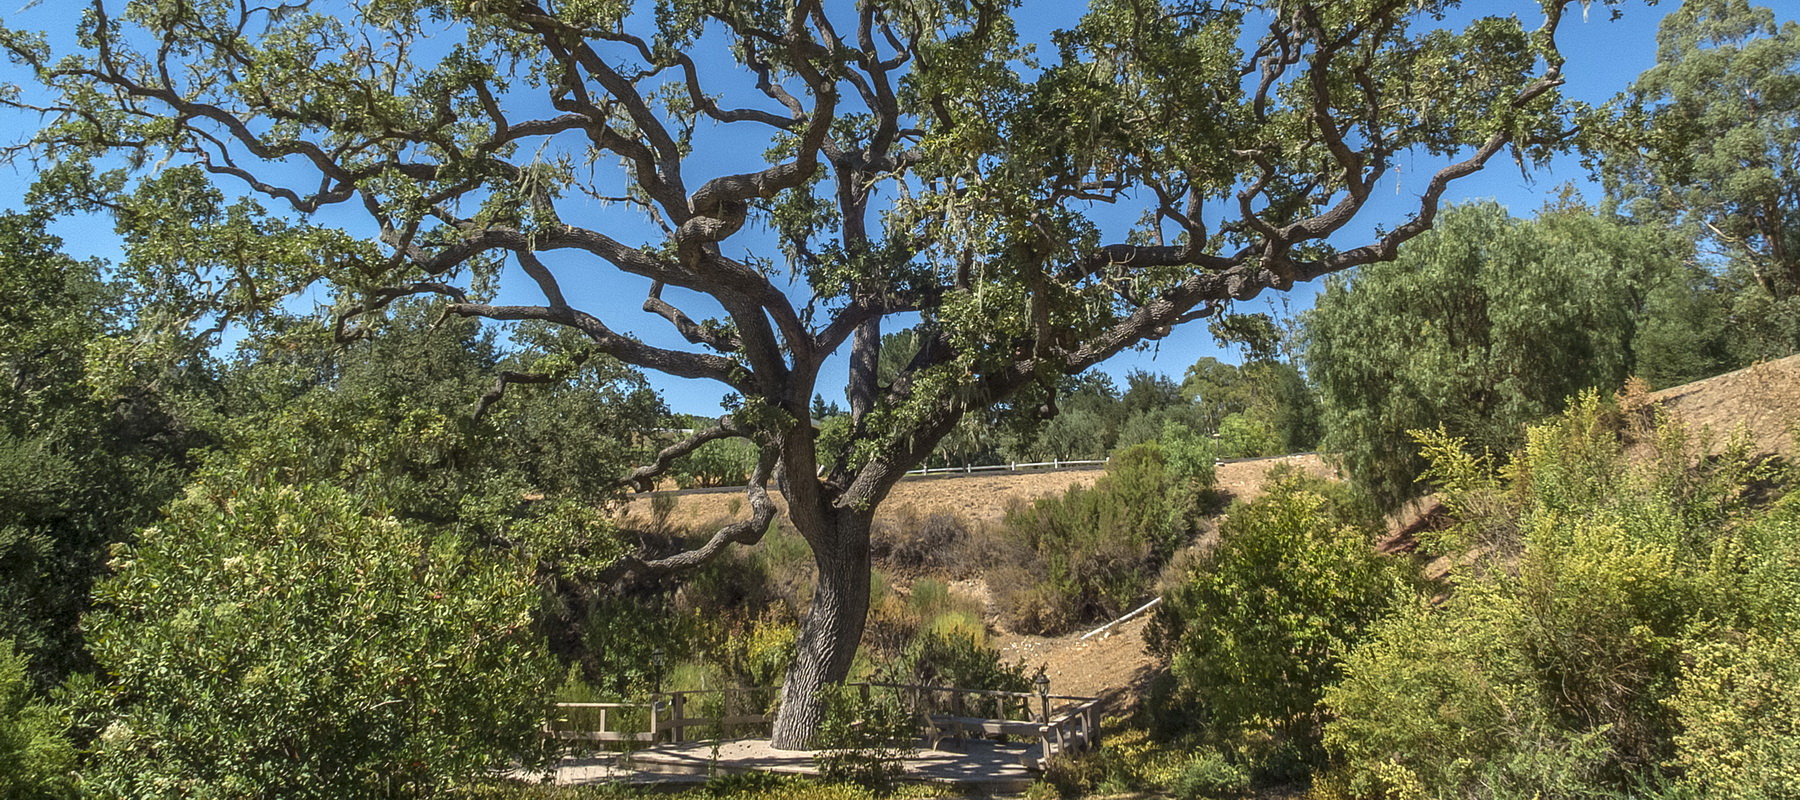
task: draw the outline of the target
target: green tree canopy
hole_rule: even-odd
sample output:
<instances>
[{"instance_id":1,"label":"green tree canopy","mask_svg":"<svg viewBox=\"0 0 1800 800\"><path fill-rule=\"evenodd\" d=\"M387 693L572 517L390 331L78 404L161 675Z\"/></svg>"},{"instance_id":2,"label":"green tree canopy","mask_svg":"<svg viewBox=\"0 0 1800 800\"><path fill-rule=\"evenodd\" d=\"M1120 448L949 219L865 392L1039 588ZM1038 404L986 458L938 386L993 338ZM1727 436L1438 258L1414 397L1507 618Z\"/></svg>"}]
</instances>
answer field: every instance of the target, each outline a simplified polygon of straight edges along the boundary
<instances>
[{"instance_id":1,"label":"green tree canopy","mask_svg":"<svg viewBox=\"0 0 1800 800\"><path fill-rule=\"evenodd\" d=\"M1515 17L1483 17L1456 31L1438 25L1456 1L1096 3L1040 57L1018 36L1007 4L881 0L834 8L813 0L748 3L678 0L654 6L539 0L495 4L421 0L350 6L341 18L315 8L93 0L72 54L53 54L42 36L0 30L0 44L47 89L42 153L57 162L46 190L79 206L114 211L139 262L179 298L255 307L322 278L335 289L340 335L358 335L357 316L407 295L431 295L453 316L566 327L589 349L645 369L722 384L740 400L729 419L668 450L634 478L648 479L682 453L721 437L751 438L761 453L747 496L752 518L723 528L697 550L637 564L650 573L686 570L735 543L756 543L776 511L765 485L778 478L793 522L813 550L820 578L775 727L779 746L800 746L820 719L819 689L847 672L868 611L868 524L885 494L970 412L1003 402L1045 411L1061 378L1257 293L1388 258L1430 226L1446 188L1507 149L1536 160L1567 139L1555 31L1570 0L1519 3L1545 20L1534 30ZM576 307L566 289L598 269L640 278L645 308L687 344L652 345L606 310ZM1410 152L1443 157L1412 210L1344 247L1374 188ZM849 430L823 458L807 414L828 356L847 349ZM893 381L878 382L883 319L918 313L923 343ZM1091 210L1096 200L1143 204L1142 224L1112 231ZM215 186L285 205L279 217L249 199L228 202ZM503 303L490 290L518 277L524 286ZM741 232L762 229L780 243L764 249ZM725 84L724 59L755 81ZM717 125L738 145L721 147L701 127Z\"/></svg>"},{"instance_id":2,"label":"green tree canopy","mask_svg":"<svg viewBox=\"0 0 1800 800\"><path fill-rule=\"evenodd\" d=\"M1636 213L1691 223L1701 235L1747 265L1758 287L1781 301L1800 293L1800 22L1778 23L1772 11L1743 0L1687 0L1664 19L1658 34L1657 62L1606 108L1609 118L1595 125L1589 137L1600 155L1594 161L1607 186Z\"/></svg>"},{"instance_id":3,"label":"green tree canopy","mask_svg":"<svg viewBox=\"0 0 1800 800\"><path fill-rule=\"evenodd\" d=\"M1328 431L1323 449L1343 454L1349 473L1389 504L1408 497L1424 465L1407 431L1444 427L1477 448L1507 453L1520 441L1524 426L1559 410L1568 398L1588 387L1617 388L1634 371L1645 370L1674 381L1709 375L1708 335L1716 340L1718 328L1693 315L1694 266L1682 258L1682 241L1662 229L1625 224L1578 207L1550 208L1536 220L1520 221L1491 203L1453 209L1395 262L1367 267L1331 282L1304 320L1308 373L1319 387ZM1694 338L1669 334L1691 324L1702 328ZM1638 336L1649 328L1661 332L1656 338Z\"/></svg>"},{"instance_id":4,"label":"green tree canopy","mask_svg":"<svg viewBox=\"0 0 1800 800\"><path fill-rule=\"evenodd\" d=\"M61 242L46 232L43 213L0 214L0 639L12 639L28 658L40 683L50 683L85 664L78 622L108 545L125 540L177 491L189 469L188 451L205 440L183 412L181 399L208 382L206 366L189 361L185 370L158 370L130 360L114 361L91 354L126 336L130 321L121 288L102 279L100 263L73 259L60 252Z\"/></svg>"}]
</instances>

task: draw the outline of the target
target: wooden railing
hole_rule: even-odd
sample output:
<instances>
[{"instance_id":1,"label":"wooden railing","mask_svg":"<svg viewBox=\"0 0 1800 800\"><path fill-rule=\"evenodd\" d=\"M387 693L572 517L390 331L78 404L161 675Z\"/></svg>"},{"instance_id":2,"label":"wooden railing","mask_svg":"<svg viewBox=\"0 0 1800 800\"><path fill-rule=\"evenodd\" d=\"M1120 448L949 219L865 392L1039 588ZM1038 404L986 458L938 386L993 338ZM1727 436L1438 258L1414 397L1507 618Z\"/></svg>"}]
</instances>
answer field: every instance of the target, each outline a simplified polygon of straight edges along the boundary
<instances>
[{"instance_id":1,"label":"wooden railing","mask_svg":"<svg viewBox=\"0 0 1800 800\"><path fill-rule=\"evenodd\" d=\"M546 733L558 739L600 742L679 742L700 739L752 735L768 735L777 688L752 687L654 693L649 702L623 703L556 703L557 714ZM698 737L689 733L690 728L705 728Z\"/></svg>"},{"instance_id":2,"label":"wooden railing","mask_svg":"<svg viewBox=\"0 0 1800 800\"><path fill-rule=\"evenodd\" d=\"M1038 747L1026 757L1026 766L1039 769L1053 756L1082 752L1097 747L1101 739L1097 699L1085 697L872 682L850 684L866 698L874 691L896 691L907 709L919 717L923 744L935 748L947 740L998 737L1037 741ZM623 744L695 741L770 734L778 688L758 687L656 693L648 703L556 703L557 717L545 733L558 739Z\"/></svg>"},{"instance_id":3,"label":"wooden railing","mask_svg":"<svg viewBox=\"0 0 1800 800\"><path fill-rule=\"evenodd\" d=\"M866 694L871 687L896 690L908 697L908 706L920 715L925 742L935 749L944 741L999 737L1037 740L1036 753L1026 755L1025 766L1041 770L1056 755L1084 752L1101 744L1098 699L1087 697L898 684L872 683L858 684Z\"/></svg>"}]
</instances>

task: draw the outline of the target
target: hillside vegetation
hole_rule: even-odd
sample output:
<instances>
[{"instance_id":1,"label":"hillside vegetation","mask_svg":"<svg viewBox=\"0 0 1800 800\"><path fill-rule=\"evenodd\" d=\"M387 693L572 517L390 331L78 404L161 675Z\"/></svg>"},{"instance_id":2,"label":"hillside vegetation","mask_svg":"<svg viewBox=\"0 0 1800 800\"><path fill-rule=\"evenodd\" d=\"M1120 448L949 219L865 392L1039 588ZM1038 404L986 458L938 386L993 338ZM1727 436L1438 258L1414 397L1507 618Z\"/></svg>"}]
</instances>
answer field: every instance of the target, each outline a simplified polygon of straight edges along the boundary
<instances>
[{"instance_id":1,"label":"hillside vegetation","mask_svg":"<svg viewBox=\"0 0 1800 800\"><path fill-rule=\"evenodd\" d=\"M36 133L0 148L24 210L0 212L0 798L11 800L636 799L638 788L533 786L525 775L570 775L570 729L646 730L680 708L692 748L755 727L770 748L817 759L820 781L718 777L686 799L872 800L944 793L892 785L921 732L922 697L871 682L1104 696L1104 746L1048 760L1026 800L1112 795L1327 800L1800 800L1800 97L1800 20L1745 0L1664 1L1650 67L1606 102L1577 101L1581 64L1614 44L1587 12L1644 13L1638 2L1413 0L1094 0L1084 3L774 0L248 3L90 0L77 8L29 2L0 23L0 114L28 117ZM1451 187L1493 165L1568 172L1578 153L1600 196L1565 186L1530 202L1470 201ZM1103 468L972 474L975 465L1103 460ZM1107 370L1138 350L1176 371Z\"/></svg>"}]
</instances>

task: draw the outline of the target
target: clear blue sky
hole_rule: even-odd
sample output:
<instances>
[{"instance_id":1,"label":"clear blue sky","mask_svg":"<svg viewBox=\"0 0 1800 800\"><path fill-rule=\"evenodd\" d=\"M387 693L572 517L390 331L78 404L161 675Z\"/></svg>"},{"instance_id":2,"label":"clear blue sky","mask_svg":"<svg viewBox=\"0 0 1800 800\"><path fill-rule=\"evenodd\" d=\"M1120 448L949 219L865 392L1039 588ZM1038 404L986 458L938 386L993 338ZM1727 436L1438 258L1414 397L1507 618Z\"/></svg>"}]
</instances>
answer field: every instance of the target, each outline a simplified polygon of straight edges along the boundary
<instances>
[{"instance_id":1,"label":"clear blue sky","mask_svg":"<svg viewBox=\"0 0 1800 800\"><path fill-rule=\"evenodd\" d=\"M1575 99L1599 104L1615 95L1653 61L1656 24L1677 3L1667 0L1653 8L1638 2L1625 6L1623 19L1612 21L1609 12L1596 1L1590 20L1577 16L1566 21L1558 39L1568 60L1565 93ZM1600 195L1574 156L1564 156L1528 176L1500 156L1484 171L1456 183L1446 197L1451 202L1493 198L1521 217L1530 215L1565 182L1575 183L1590 200ZM656 345L687 348L665 325L637 310L648 285L604 268L591 270L596 279L567 285L572 303L589 308L620 330L629 330ZM1203 324L1193 324L1142 351L1124 353L1103 365L1100 369L1119 378L1136 368L1179 376L1187 365L1208 354L1235 361L1235 354L1218 352ZM1416 206L1416 198L1436 164L1421 157L1416 163L1403 163L1364 211L1361 225L1349 226L1349 237L1367 236L1375 224L1393 224ZM0 15L8 27L47 31L60 51L67 49L83 3L58 3L51 0ZM674 411L716 415L723 390L714 383L679 379L652 373L650 378ZM57 227L68 251L77 256L116 257L119 248L107 219L69 218ZM1019 17L1023 34L1036 41L1047 41L1050 28L1071 22L1084 6L1075 3L1026 0ZM0 208L17 207L31 178L28 163L0 167ZM1269 292L1241 310L1279 309L1284 300L1292 312L1309 307L1319 286L1306 283L1284 296ZM1461 17L1514 13L1535 16L1537 0L1470 0ZM646 223L610 210L605 229L625 241L656 238ZM0 139L10 144L28 137L38 123L34 116L0 113ZM828 399L841 399L842 357L827 366L822 387ZM26 83L29 77L12 65L0 65L0 83ZM1796 17L1792 0L1765 0L1784 20ZM723 86L740 79L748 86L748 75L716 75ZM746 243L778 257L764 241L751 236ZM719 171L742 171L753 164L720 165ZM538 298L520 294L516 300L530 303ZM697 149L705 153L708 141L702 138ZM702 130L702 137L727 135ZM707 314L703 306L689 313ZM752 156L763 147L756 142Z\"/></svg>"}]
</instances>

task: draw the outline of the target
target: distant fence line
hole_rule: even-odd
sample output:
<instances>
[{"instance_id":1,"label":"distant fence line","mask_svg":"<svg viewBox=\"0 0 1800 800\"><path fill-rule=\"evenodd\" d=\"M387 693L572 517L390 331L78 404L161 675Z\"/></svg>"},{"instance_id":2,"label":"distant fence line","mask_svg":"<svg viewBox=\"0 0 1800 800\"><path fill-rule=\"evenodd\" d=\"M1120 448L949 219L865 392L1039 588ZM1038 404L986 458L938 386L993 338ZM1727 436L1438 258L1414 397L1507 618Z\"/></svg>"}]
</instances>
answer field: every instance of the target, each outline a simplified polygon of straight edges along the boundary
<instances>
[{"instance_id":1,"label":"distant fence line","mask_svg":"<svg viewBox=\"0 0 1800 800\"><path fill-rule=\"evenodd\" d=\"M975 466L971 465L915 469L904 474L908 477L942 477L991 472L1019 471L1032 469L1073 470L1098 468L1107 465L1111 459L1089 460L1054 460L1046 462L1012 462L1001 464ZM740 492L745 486L733 486L659 490L639 494L645 496L679 495ZM1319 455L1316 450L1282 455L1221 459L1215 460L1215 466L1248 462L1298 458Z\"/></svg>"},{"instance_id":2,"label":"distant fence line","mask_svg":"<svg viewBox=\"0 0 1800 800\"><path fill-rule=\"evenodd\" d=\"M1054 469L1099 466L1109 463L1109 459L1091 460L1054 460L1045 462L1011 462L1003 464L976 466L971 465L930 468L908 471L905 475L916 476L947 474L968 474L987 471L1010 471L1047 468Z\"/></svg>"}]
</instances>

